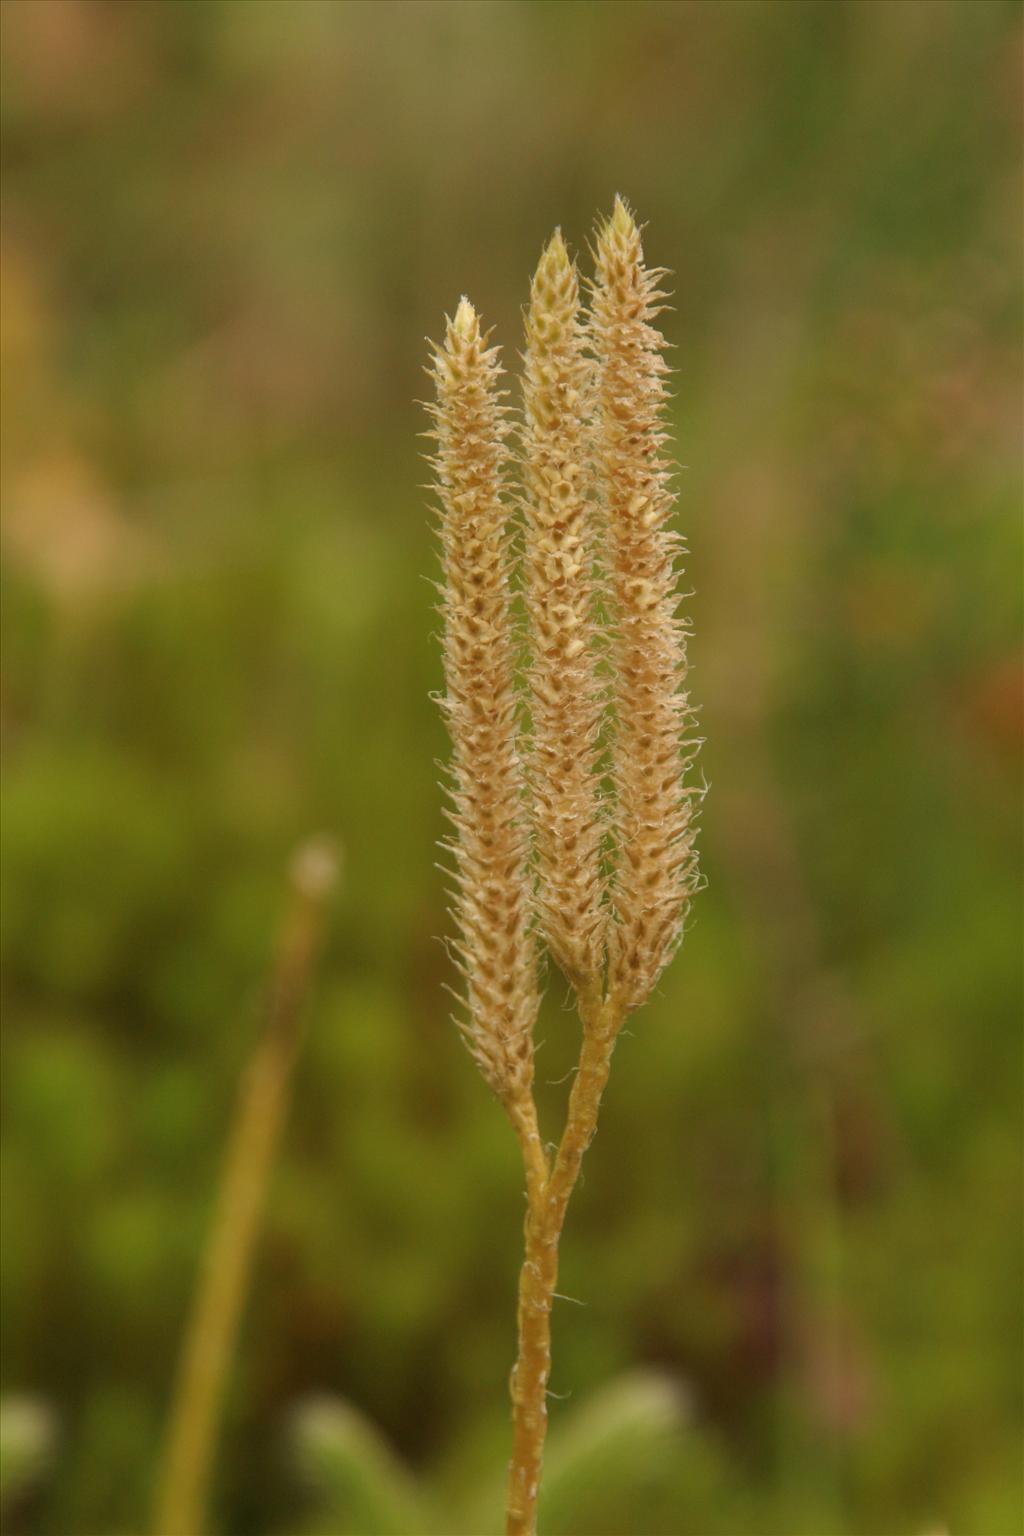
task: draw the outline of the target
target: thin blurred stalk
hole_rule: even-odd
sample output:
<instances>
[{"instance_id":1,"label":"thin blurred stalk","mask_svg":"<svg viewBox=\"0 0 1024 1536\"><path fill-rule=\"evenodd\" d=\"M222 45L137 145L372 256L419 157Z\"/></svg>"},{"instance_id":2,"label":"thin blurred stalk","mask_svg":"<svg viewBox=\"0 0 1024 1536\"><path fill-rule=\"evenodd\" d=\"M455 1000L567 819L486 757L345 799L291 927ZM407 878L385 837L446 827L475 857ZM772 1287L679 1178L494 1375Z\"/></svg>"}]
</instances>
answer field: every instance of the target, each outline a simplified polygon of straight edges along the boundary
<instances>
[{"instance_id":1,"label":"thin blurred stalk","mask_svg":"<svg viewBox=\"0 0 1024 1536\"><path fill-rule=\"evenodd\" d=\"M330 845L318 838L300 847L291 863L288 904L280 935L264 1024L242 1082L223 1167L210 1234L183 1345L157 1495L154 1529L156 1536L200 1536L204 1522L210 1476L226 1383L246 1294L264 1202L288 1100L291 1074L301 1041L303 1008L319 949L327 903L337 877L337 859Z\"/></svg>"}]
</instances>

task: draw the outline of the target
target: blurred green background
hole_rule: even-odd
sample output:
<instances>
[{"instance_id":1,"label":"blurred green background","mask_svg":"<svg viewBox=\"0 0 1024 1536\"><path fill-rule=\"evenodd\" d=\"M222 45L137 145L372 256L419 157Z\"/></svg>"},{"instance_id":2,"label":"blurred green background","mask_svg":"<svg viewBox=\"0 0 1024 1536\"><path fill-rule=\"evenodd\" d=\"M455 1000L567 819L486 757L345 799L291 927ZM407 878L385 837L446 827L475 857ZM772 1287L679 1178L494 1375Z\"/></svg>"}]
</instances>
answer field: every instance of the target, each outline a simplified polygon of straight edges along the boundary
<instances>
[{"instance_id":1,"label":"blurred green background","mask_svg":"<svg viewBox=\"0 0 1024 1536\"><path fill-rule=\"evenodd\" d=\"M674 412L706 779L702 893L681 955L622 1044L566 1237L556 1333L547 1536L1016 1536L1021 1515L1020 419L1021 8L1017 3L145 3L9 0L3 6L3 1385L7 1427L5 1529L28 1536L126 1536L144 1529L176 1357L237 1085L256 1033L290 850L311 830L336 833L346 853L230 1392L211 1519L217 1533L480 1536L498 1523L523 1199L515 1143L449 1023L441 837L433 544L418 455L426 343L465 290L515 357L530 270L556 222L583 256L595 216L622 190L648 224L648 258L674 269ZM540 1032L543 1114L554 1132L576 1036L554 975Z\"/></svg>"}]
</instances>

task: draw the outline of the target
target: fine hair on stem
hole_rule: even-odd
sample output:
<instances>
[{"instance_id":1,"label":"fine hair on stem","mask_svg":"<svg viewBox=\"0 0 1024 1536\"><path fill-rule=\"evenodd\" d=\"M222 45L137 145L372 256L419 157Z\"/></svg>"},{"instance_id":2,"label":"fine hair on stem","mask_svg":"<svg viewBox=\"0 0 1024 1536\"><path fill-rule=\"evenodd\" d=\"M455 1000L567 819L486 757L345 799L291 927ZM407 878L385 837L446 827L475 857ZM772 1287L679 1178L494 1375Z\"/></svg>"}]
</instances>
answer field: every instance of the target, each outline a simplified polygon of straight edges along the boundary
<instances>
[{"instance_id":1,"label":"fine hair on stem","mask_svg":"<svg viewBox=\"0 0 1024 1536\"><path fill-rule=\"evenodd\" d=\"M454 957L463 981L457 1024L485 1080L508 1115L522 1152L527 1202L518 1302L518 1350L511 1378L512 1440L506 1503L506 1536L531 1536L536 1531L551 1368L551 1310L557 1284L559 1239L586 1148L593 1138L616 1039L627 1018L648 999L679 944L698 877L695 851L696 803L702 791L687 776L698 747L687 688L686 621L678 615L681 541L671 524L675 502L667 445L665 345L656 324L664 303L663 270L645 264L640 228L621 197L595 234L587 302L561 230L545 246L530 287L519 395L509 403L499 352L465 296L432 351L432 466L438 511L444 691L440 702L452 744L448 780ZM560 1140L550 1156L541 1138L534 1092L534 1030L540 1003L539 967L546 950L574 990L581 1027L580 1051ZM517 621L516 584L522 582L525 634ZM525 651L524 690L516 665Z\"/></svg>"}]
</instances>

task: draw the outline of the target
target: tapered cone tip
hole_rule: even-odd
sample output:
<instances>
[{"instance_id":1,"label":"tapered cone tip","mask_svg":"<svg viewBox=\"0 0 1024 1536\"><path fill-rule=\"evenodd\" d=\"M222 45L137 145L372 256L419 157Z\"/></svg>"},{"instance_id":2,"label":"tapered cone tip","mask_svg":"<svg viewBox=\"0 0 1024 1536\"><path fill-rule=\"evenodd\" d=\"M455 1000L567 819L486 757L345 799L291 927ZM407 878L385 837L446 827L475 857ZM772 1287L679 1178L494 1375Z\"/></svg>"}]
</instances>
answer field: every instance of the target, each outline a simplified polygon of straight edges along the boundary
<instances>
[{"instance_id":1,"label":"tapered cone tip","mask_svg":"<svg viewBox=\"0 0 1024 1536\"><path fill-rule=\"evenodd\" d=\"M460 300L452 323L454 332L461 338L467 340L471 339L477 330L478 322L476 313L473 306L464 294Z\"/></svg>"},{"instance_id":2,"label":"tapered cone tip","mask_svg":"<svg viewBox=\"0 0 1024 1536\"><path fill-rule=\"evenodd\" d=\"M559 226L553 233L542 254L540 266L558 267L569 265L569 253L563 236Z\"/></svg>"},{"instance_id":3,"label":"tapered cone tip","mask_svg":"<svg viewBox=\"0 0 1024 1536\"><path fill-rule=\"evenodd\" d=\"M610 231L624 238L630 238L636 234L636 224L632 214L627 204L620 194L616 194L611 218L609 222Z\"/></svg>"}]
</instances>

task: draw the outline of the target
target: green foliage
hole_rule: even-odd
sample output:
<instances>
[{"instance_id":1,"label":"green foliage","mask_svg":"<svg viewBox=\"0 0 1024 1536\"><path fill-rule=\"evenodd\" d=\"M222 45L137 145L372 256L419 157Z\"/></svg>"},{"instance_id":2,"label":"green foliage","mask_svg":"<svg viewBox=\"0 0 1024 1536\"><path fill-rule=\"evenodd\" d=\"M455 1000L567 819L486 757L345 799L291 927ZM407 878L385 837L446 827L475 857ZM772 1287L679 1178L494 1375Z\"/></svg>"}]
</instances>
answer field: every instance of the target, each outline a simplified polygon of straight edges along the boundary
<instances>
[{"instance_id":1,"label":"green foliage","mask_svg":"<svg viewBox=\"0 0 1024 1536\"><path fill-rule=\"evenodd\" d=\"M422 1496L411 1477L372 1423L351 1405L338 1400L322 1399L305 1402L294 1411L292 1429L295 1457L300 1474L314 1488L322 1511L303 1529L311 1536L419 1536L428 1529L424 1516Z\"/></svg>"},{"instance_id":2,"label":"green foliage","mask_svg":"<svg viewBox=\"0 0 1024 1536\"><path fill-rule=\"evenodd\" d=\"M669 1481L671 1464L686 1451L682 1442L688 1413L678 1387L667 1379L648 1373L617 1379L574 1412L553 1444L546 1462L543 1501L544 1527L555 1536L585 1530L595 1535L604 1530L644 1529L649 1516L652 1488L656 1493L658 1480Z\"/></svg>"},{"instance_id":3,"label":"green foliage","mask_svg":"<svg viewBox=\"0 0 1024 1536\"><path fill-rule=\"evenodd\" d=\"M696 1508L716 1505L724 1519L744 1508L742 1494L730 1484L725 1461L691 1421L683 1390L673 1380L652 1371L636 1371L607 1383L579 1406L568 1406L546 1454L543 1508L543 1527L555 1536L585 1531L590 1536L611 1532L647 1533L669 1520L680 1494ZM497 1451L476 1489L465 1484L449 1490L447 1512L432 1511L427 1494L376 1429L357 1409L339 1399L305 1401L294 1412L290 1431L291 1459L311 1509L301 1527L304 1536L415 1536L419 1533L465 1530L480 1536L502 1529L506 1455Z\"/></svg>"}]
</instances>

